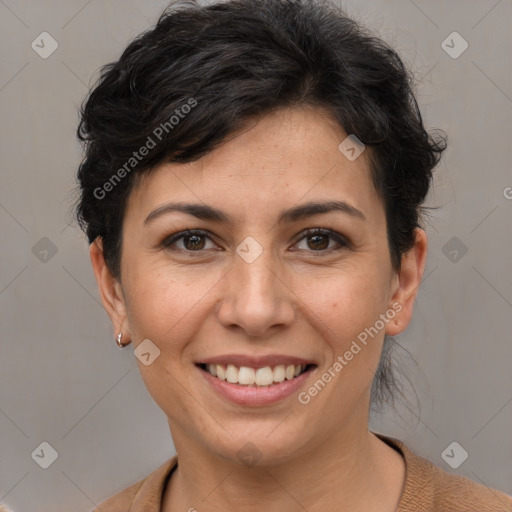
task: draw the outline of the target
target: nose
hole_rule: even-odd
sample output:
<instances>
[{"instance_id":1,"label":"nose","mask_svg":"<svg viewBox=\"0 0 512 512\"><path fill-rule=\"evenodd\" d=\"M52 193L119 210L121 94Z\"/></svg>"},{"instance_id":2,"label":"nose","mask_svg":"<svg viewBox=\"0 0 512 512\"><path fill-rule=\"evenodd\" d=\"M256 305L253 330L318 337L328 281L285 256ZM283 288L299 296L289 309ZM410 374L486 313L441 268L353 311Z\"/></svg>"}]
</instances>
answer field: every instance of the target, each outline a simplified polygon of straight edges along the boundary
<instances>
[{"instance_id":1,"label":"nose","mask_svg":"<svg viewBox=\"0 0 512 512\"><path fill-rule=\"evenodd\" d=\"M248 336L261 337L273 328L289 326L293 322L296 312L295 302L296 298L285 276L281 267L272 261L271 251L265 251L254 261L249 263L236 254L232 268L225 277L226 281L224 292L220 305L217 311L219 321L227 328L241 328Z\"/></svg>"}]
</instances>

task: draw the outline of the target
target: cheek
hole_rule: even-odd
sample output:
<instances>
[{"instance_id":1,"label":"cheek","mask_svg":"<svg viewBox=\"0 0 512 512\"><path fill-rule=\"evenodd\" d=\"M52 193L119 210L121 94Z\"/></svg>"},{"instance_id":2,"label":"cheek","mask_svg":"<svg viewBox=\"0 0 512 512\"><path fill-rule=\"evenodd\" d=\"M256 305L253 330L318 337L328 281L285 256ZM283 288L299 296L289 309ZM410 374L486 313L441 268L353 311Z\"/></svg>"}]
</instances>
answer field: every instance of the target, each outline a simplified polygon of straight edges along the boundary
<instances>
[{"instance_id":1,"label":"cheek","mask_svg":"<svg viewBox=\"0 0 512 512\"><path fill-rule=\"evenodd\" d=\"M168 417L179 423L181 419L194 415L194 401L190 399L191 384L187 381L190 377L189 359L187 350L188 344L194 338L197 331L201 326L205 312L204 294L215 285L215 279L210 283L211 277L191 277L189 273L155 271L148 269L132 274L145 277L133 280L129 288L129 306L128 313L134 346L149 338L160 349L160 354L149 367L137 362L143 380L151 396Z\"/></svg>"},{"instance_id":2,"label":"cheek","mask_svg":"<svg viewBox=\"0 0 512 512\"><path fill-rule=\"evenodd\" d=\"M311 323L315 323L314 330L324 346L324 356L323 367L316 378L329 380L326 392L317 393L317 389L311 389L311 396L315 396L315 402L319 412L327 408L336 416L342 416L354 408L364 394L369 391L380 357L385 332L381 329L374 330L376 322L387 307L386 298L385 279L376 271L372 272L371 268L359 269L352 267L350 271L333 273L322 279L308 280L308 286L304 285L301 290L300 295Z\"/></svg>"},{"instance_id":3,"label":"cheek","mask_svg":"<svg viewBox=\"0 0 512 512\"><path fill-rule=\"evenodd\" d=\"M318 318L323 324L331 345L337 348L342 349L368 327L372 326L386 307L386 296L385 283L382 277L368 269L359 271L353 267L350 271L334 272L320 279L305 279L298 295L306 306L305 311L309 310L309 318Z\"/></svg>"},{"instance_id":4,"label":"cheek","mask_svg":"<svg viewBox=\"0 0 512 512\"><path fill-rule=\"evenodd\" d=\"M161 349L169 349L173 343L183 339L183 333L201 310L201 301L210 289L214 288L215 280L210 276L190 275L190 272L153 270L149 268L145 271L136 273L141 277L133 279L129 288L129 315L130 325L137 338L141 340L145 338L154 339Z\"/></svg>"}]
</instances>

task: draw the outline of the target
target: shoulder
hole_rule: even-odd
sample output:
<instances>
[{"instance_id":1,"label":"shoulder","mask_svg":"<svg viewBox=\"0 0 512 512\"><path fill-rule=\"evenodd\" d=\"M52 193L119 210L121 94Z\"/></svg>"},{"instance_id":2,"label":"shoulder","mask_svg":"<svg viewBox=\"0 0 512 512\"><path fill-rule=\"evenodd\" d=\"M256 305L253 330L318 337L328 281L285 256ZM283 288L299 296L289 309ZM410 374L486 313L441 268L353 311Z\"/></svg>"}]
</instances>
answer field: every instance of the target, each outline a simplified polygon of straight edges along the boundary
<instances>
[{"instance_id":1,"label":"shoulder","mask_svg":"<svg viewBox=\"0 0 512 512\"><path fill-rule=\"evenodd\" d=\"M160 509L163 492L169 476L177 465L177 457L174 456L159 467L145 478L128 487L100 503L92 512L118 512L119 510L136 512L149 510L148 506L154 506L155 511Z\"/></svg>"},{"instance_id":2,"label":"shoulder","mask_svg":"<svg viewBox=\"0 0 512 512\"><path fill-rule=\"evenodd\" d=\"M402 494L397 512L408 512L412 510L420 510L424 512L486 512L512 512L512 497L504 493L476 482L468 478L449 473L430 461L414 453L402 441L379 434L375 434L382 440L401 452L405 461L406 475Z\"/></svg>"},{"instance_id":3,"label":"shoulder","mask_svg":"<svg viewBox=\"0 0 512 512\"><path fill-rule=\"evenodd\" d=\"M143 479L119 492L100 503L92 512L112 512L120 510L124 510L128 511L134 500L138 492L146 480Z\"/></svg>"}]
</instances>

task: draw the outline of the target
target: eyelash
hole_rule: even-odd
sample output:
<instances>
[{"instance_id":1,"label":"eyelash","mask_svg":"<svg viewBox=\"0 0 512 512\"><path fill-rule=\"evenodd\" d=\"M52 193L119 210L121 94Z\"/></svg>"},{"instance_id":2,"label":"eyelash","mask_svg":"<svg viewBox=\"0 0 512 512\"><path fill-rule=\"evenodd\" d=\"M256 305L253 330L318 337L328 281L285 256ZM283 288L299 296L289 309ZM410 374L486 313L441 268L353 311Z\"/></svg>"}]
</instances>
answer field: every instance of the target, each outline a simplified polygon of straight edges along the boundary
<instances>
[{"instance_id":1,"label":"eyelash","mask_svg":"<svg viewBox=\"0 0 512 512\"><path fill-rule=\"evenodd\" d=\"M330 248L318 250L309 250L308 252L324 254L333 251L347 248L350 244L348 240L337 232L323 228L308 228L301 233L301 237L294 243L294 245L311 236L320 235L328 236L340 246L336 248ZM207 232L199 229L190 229L173 234L167 237L161 244L165 249L178 250L190 253L200 253L209 249L192 250L172 248L172 245L179 240L191 236L199 236L207 238L213 241Z\"/></svg>"}]
</instances>

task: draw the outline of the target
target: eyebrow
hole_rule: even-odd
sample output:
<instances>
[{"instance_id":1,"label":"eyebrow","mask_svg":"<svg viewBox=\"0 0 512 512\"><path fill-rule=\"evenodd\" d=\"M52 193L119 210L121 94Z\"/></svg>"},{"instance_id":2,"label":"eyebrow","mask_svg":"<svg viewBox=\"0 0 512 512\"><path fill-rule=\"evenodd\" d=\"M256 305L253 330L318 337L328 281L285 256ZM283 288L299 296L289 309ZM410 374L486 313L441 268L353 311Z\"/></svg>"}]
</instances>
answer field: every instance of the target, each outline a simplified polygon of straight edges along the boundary
<instances>
[{"instance_id":1,"label":"eyebrow","mask_svg":"<svg viewBox=\"0 0 512 512\"><path fill-rule=\"evenodd\" d=\"M311 202L299 205L283 211L280 214L278 222L280 224L284 222L291 223L312 216L337 211L341 212L364 221L367 220L363 212L351 205L343 201L328 201L326 202ZM205 204L181 203L169 203L161 206L150 213L144 221L144 226L162 216L172 212L179 212L187 214L203 220L209 220L218 222L231 223L233 222L231 217L220 209Z\"/></svg>"}]
</instances>

